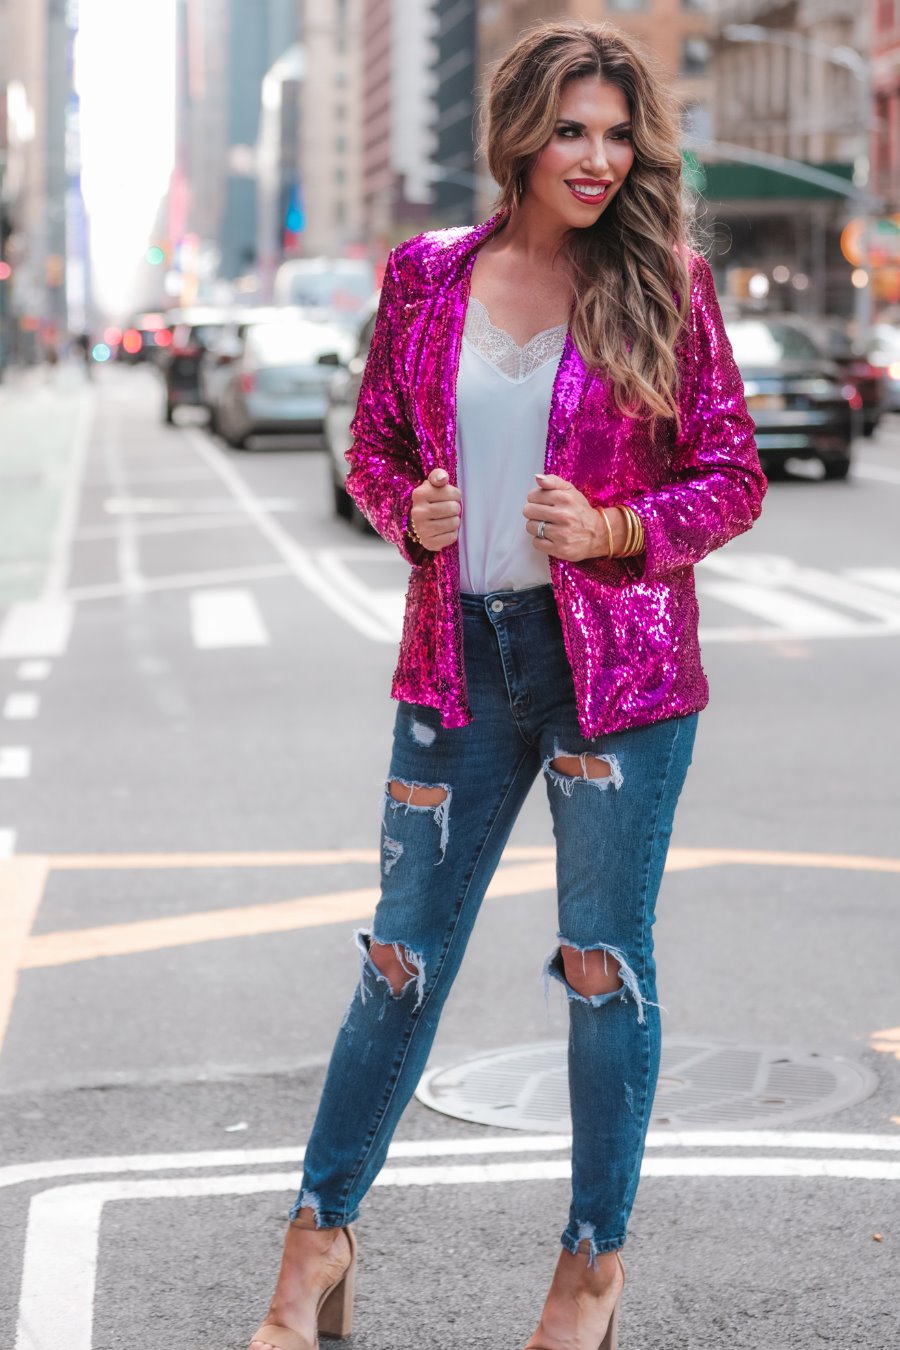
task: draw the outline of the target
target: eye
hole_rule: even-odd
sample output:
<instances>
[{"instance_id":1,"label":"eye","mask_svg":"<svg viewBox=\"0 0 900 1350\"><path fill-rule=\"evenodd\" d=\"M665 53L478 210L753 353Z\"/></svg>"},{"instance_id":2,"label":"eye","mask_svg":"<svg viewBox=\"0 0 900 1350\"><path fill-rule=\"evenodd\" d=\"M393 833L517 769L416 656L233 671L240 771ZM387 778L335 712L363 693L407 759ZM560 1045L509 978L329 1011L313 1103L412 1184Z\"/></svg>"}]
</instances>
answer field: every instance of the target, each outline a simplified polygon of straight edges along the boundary
<instances>
[{"instance_id":1,"label":"eye","mask_svg":"<svg viewBox=\"0 0 900 1350\"><path fill-rule=\"evenodd\" d=\"M565 125L557 128L556 133L559 137L566 139L573 139L578 138L581 134L580 130L573 126Z\"/></svg>"},{"instance_id":2,"label":"eye","mask_svg":"<svg viewBox=\"0 0 900 1350\"><path fill-rule=\"evenodd\" d=\"M611 138L617 141L629 142L629 143L633 142L633 134L629 131L626 130L613 133Z\"/></svg>"}]
</instances>

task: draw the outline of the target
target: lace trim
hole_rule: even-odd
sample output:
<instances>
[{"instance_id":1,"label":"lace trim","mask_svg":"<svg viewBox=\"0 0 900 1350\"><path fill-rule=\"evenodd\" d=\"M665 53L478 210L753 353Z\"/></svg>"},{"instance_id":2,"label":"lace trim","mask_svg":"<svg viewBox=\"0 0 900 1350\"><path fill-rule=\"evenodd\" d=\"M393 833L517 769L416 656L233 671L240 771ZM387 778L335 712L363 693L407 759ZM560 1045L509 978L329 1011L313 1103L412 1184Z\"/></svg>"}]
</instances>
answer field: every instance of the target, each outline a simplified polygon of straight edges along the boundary
<instances>
[{"instance_id":1,"label":"lace trim","mask_svg":"<svg viewBox=\"0 0 900 1350\"><path fill-rule=\"evenodd\" d=\"M526 379L551 360L561 355L566 339L567 323L538 332L521 348L506 331L493 325L485 305L474 297L470 297L464 328L464 337L471 347L508 379L517 383Z\"/></svg>"}]
</instances>

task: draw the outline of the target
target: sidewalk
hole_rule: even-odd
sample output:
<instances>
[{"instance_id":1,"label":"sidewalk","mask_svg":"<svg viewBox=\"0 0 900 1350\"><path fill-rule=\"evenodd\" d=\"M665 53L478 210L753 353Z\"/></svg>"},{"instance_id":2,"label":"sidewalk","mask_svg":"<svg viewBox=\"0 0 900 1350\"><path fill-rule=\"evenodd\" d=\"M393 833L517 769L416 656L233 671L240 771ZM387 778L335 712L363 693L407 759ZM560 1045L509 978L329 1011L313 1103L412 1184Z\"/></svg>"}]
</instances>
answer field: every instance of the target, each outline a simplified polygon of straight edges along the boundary
<instances>
[{"instance_id":1,"label":"sidewalk","mask_svg":"<svg viewBox=\"0 0 900 1350\"><path fill-rule=\"evenodd\" d=\"M39 597L47 583L71 462L87 426L95 397L80 368L63 364L48 372L47 368L6 369L0 391L0 607Z\"/></svg>"}]
</instances>

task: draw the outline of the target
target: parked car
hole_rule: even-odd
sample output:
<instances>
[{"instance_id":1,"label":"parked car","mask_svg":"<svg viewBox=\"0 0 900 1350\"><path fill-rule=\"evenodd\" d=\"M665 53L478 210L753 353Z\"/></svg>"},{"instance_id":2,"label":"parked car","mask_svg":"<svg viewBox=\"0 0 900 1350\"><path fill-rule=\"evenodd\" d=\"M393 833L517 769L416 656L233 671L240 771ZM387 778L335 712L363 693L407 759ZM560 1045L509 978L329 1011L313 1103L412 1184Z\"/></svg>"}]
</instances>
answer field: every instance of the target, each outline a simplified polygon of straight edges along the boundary
<instances>
[{"instance_id":1,"label":"parked car","mask_svg":"<svg viewBox=\"0 0 900 1350\"><path fill-rule=\"evenodd\" d=\"M233 365L242 355L245 337L250 328L257 324L283 320L288 312L272 306L248 308L235 311L219 332L214 335L200 357L198 373L199 395L199 404L207 409L210 430L219 433L219 407Z\"/></svg>"},{"instance_id":2,"label":"parked car","mask_svg":"<svg viewBox=\"0 0 900 1350\"><path fill-rule=\"evenodd\" d=\"M900 327L880 323L873 329L873 339L869 354L869 358L873 365L882 369L884 381L883 390L883 409L888 412L900 412Z\"/></svg>"},{"instance_id":3,"label":"parked car","mask_svg":"<svg viewBox=\"0 0 900 1350\"><path fill-rule=\"evenodd\" d=\"M337 369L352 356L352 342L343 326L295 318L251 326L246 333L241 357L232 364L218 407L218 424L223 436L234 448L245 448L249 437L259 434L321 432L325 415L327 388Z\"/></svg>"},{"instance_id":4,"label":"parked car","mask_svg":"<svg viewBox=\"0 0 900 1350\"><path fill-rule=\"evenodd\" d=\"M289 260L281 264L276 274L274 289L275 303L280 306L296 306L356 326L359 315L376 288L375 268L367 259L358 259L317 257Z\"/></svg>"},{"instance_id":5,"label":"parked car","mask_svg":"<svg viewBox=\"0 0 900 1350\"><path fill-rule=\"evenodd\" d=\"M837 366L822 356L813 342L790 317L765 316L739 318L725 323L744 382L747 405L757 427L756 439L761 461L770 477L783 468L789 458L821 460L827 479L845 479L850 469L855 422L861 410L861 400L856 387L844 380Z\"/></svg>"},{"instance_id":6,"label":"parked car","mask_svg":"<svg viewBox=\"0 0 900 1350\"><path fill-rule=\"evenodd\" d=\"M331 473L334 511L341 518L363 527L366 521L346 491L345 483L349 467L345 455L352 442L350 427L356 410L362 376L372 339L379 298L377 294L363 310L355 352L346 368L337 373L329 386L325 416L324 435Z\"/></svg>"},{"instance_id":7,"label":"parked car","mask_svg":"<svg viewBox=\"0 0 900 1350\"><path fill-rule=\"evenodd\" d=\"M223 330L227 320L227 313L222 309L200 308L175 311L168 316L172 340L168 347L163 366L165 390L164 421L173 422L175 408L181 406L201 406L199 371L201 358L209 346Z\"/></svg>"},{"instance_id":8,"label":"parked car","mask_svg":"<svg viewBox=\"0 0 900 1350\"><path fill-rule=\"evenodd\" d=\"M837 366L844 380L855 387L860 395L862 432L867 437L874 433L884 409L885 385L885 370L870 360L868 355L857 348L842 323L836 320L793 319L794 323L801 327L823 356Z\"/></svg>"}]
</instances>

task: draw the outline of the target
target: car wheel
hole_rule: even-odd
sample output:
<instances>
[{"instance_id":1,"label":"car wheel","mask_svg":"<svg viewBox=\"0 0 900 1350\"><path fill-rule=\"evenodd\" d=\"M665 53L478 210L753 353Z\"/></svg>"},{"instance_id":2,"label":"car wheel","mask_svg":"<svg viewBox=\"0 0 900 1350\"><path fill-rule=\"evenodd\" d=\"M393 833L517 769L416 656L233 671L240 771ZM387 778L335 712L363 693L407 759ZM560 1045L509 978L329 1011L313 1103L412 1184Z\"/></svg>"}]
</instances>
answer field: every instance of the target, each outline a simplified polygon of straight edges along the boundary
<instances>
[{"instance_id":1,"label":"car wheel","mask_svg":"<svg viewBox=\"0 0 900 1350\"><path fill-rule=\"evenodd\" d=\"M825 480L838 481L847 479L851 466L851 459L847 459L829 460L823 461Z\"/></svg>"},{"instance_id":2,"label":"car wheel","mask_svg":"<svg viewBox=\"0 0 900 1350\"><path fill-rule=\"evenodd\" d=\"M174 407L168 400L165 405L164 416L164 420L165 424L170 425L174 424Z\"/></svg>"},{"instance_id":3,"label":"car wheel","mask_svg":"<svg viewBox=\"0 0 900 1350\"><path fill-rule=\"evenodd\" d=\"M333 495L333 507L336 516L348 522L352 521L355 505L342 485L335 476L332 483Z\"/></svg>"},{"instance_id":4,"label":"car wheel","mask_svg":"<svg viewBox=\"0 0 900 1350\"><path fill-rule=\"evenodd\" d=\"M210 433L215 436L221 436L221 428L218 415L214 407L210 407L208 411L208 429Z\"/></svg>"},{"instance_id":5,"label":"car wheel","mask_svg":"<svg viewBox=\"0 0 900 1350\"><path fill-rule=\"evenodd\" d=\"M223 433L225 441L231 448L241 450L246 449L246 437L229 429Z\"/></svg>"},{"instance_id":6,"label":"car wheel","mask_svg":"<svg viewBox=\"0 0 900 1350\"><path fill-rule=\"evenodd\" d=\"M787 477L787 468L782 460L764 459L761 465L768 481L784 481Z\"/></svg>"}]
</instances>

